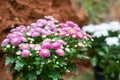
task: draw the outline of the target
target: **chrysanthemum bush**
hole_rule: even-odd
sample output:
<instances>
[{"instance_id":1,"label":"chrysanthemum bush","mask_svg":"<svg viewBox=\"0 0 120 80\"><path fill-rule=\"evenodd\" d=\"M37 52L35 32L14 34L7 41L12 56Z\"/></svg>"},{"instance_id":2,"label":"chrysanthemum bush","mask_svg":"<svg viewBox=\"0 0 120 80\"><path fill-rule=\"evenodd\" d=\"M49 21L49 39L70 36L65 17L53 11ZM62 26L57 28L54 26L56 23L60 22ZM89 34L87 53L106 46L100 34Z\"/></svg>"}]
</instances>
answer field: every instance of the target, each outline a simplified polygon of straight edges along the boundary
<instances>
[{"instance_id":1,"label":"chrysanthemum bush","mask_svg":"<svg viewBox=\"0 0 120 80\"><path fill-rule=\"evenodd\" d=\"M83 31L84 31L91 34L94 40L94 43L91 45L93 46L90 50L90 56L92 56L92 61L93 65L94 65L98 66L104 70L104 73L108 75L109 73L110 75L110 76L114 77L115 74L120 72L120 23L116 21L113 21L109 23L102 23L97 25L93 25L93 24L83 27Z\"/></svg>"},{"instance_id":2,"label":"chrysanthemum bush","mask_svg":"<svg viewBox=\"0 0 120 80\"><path fill-rule=\"evenodd\" d=\"M1 45L2 46L5 53L6 60L5 64L7 65L10 64L8 69L8 73L9 72L13 71L13 80L18 80L16 79L25 80L63 80L62 75L66 73L72 71L70 70L76 71L76 67L74 62L73 64L71 61L71 59L76 58L87 58L86 54L84 53L87 49L87 48L91 46L91 36L82 31L79 26L71 21L67 21L66 23L60 23L52 17L50 16L45 16L45 18L43 19L39 19L34 23L33 23L29 26L27 26L21 25L11 30L9 34L7 36L3 41Z\"/></svg>"}]
</instances>

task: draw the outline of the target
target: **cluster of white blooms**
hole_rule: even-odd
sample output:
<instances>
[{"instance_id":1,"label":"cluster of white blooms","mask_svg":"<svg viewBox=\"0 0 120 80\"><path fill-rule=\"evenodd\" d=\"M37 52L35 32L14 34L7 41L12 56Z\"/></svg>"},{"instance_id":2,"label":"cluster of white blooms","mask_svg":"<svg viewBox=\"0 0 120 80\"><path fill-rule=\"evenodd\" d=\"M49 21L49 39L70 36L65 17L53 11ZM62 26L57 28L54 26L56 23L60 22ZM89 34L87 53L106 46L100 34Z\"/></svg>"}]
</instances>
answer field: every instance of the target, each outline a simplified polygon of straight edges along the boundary
<instances>
[{"instance_id":1,"label":"cluster of white blooms","mask_svg":"<svg viewBox=\"0 0 120 80\"><path fill-rule=\"evenodd\" d=\"M116 21L113 21L109 23L103 23L96 25L91 24L83 27L83 31L91 33L93 37L95 37L99 38L103 36L108 36L109 35L108 32L111 31L111 32L120 31L120 23Z\"/></svg>"},{"instance_id":2,"label":"cluster of white blooms","mask_svg":"<svg viewBox=\"0 0 120 80\"><path fill-rule=\"evenodd\" d=\"M119 45L119 41L118 37L107 37L105 40L106 44L110 46L114 46L112 45L118 46Z\"/></svg>"},{"instance_id":3,"label":"cluster of white blooms","mask_svg":"<svg viewBox=\"0 0 120 80\"><path fill-rule=\"evenodd\" d=\"M115 45L116 46L120 45L120 41L119 43L120 37L120 23L116 21L113 21L109 23L103 23L96 25L91 24L83 27L83 31L87 32L91 34L93 38L97 38L98 39L102 37L105 37L105 40L103 41L105 41L107 45L111 46ZM114 34L117 36L111 36L111 34L114 35L113 32L118 32Z\"/></svg>"}]
</instances>

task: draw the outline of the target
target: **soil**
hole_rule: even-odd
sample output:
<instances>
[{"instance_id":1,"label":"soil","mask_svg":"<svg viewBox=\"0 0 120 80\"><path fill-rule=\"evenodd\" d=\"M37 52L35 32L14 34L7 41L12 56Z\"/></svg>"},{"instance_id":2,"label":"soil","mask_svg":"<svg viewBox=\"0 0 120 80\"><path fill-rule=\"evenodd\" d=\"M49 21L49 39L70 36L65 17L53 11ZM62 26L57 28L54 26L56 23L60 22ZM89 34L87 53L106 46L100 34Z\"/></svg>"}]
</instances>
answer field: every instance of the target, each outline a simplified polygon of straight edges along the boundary
<instances>
[{"instance_id":1,"label":"soil","mask_svg":"<svg viewBox=\"0 0 120 80\"><path fill-rule=\"evenodd\" d=\"M81 26L85 25L87 22L87 18L85 13L82 9L78 14L72 6L71 0L0 0L0 44L1 42L9 32L10 30L11 29L21 24L28 25L40 18L44 18L42 17L49 15L54 17L60 21L60 22L64 22L68 20L69 20L73 21ZM1 46L0 49L0 80L11 80L11 74L6 73L6 71L7 67L5 67L4 62L5 58L4 60L3 54L4 54L1 49Z\"/></svg>"}]
</instances>

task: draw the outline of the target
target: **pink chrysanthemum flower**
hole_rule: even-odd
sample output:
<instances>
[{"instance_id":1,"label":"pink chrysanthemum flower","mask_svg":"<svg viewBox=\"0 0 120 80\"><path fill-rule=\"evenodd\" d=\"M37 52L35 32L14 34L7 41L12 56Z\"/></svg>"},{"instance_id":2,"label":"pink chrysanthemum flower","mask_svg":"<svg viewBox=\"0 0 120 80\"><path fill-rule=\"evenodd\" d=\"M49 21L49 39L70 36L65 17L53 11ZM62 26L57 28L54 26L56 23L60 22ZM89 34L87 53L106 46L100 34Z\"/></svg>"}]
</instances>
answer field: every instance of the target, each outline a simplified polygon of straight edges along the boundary
<instances>
[{"instance_id":1,"label":"pink chrysanthemum flower","mask_svg":"<svg viewBox=\"0 0 120 80\"><path fill-rule=\"evenodd\" d=\"M55 49L59 49L61 46L61 44L56 42L51 44L51 48Z\"/></svg>"},{"instance_id":2,"label":"pink chrysanthemum flower","mask_svg":"<svg viewBox=\"0 0 120 80\"><path fill-rule=\"evenodd\" d=\"M49 57L50 55L50 51L47 49L41 49L39 53L39 55L43 58Z\"/></svg>"},{"instance_id":3,"label":"pink chrysanthemum flower","mask_svg":"<svg viewBox=\"0 0 120 80\"><path fill-rule=\"evenodd\" d=\"M1 46L6 46L9 42L9 38L8 40L7 38L3 40L1 44Z\"/></svg>"},{"instance_id":4,"label":"pink chrysanthemum flower","mask_svg":"<svg viewBox=\"0 0 120 80\"><path fill-rule=\"evenodd\" d=\"M22 53L22 57L26 58L30 56L30 51L28 50L23 50Z\"/></svg>"},{"instance_id":5,"label":"pink chrysanthemum flower","mask_svg":"<svg viewBox=\"0 0 120 80\"><path fill-rule=\"evenodd\" d=\"M18 37L14 37L16 38L11 38L11 40L10 41L13 46L15 46L21 43L21 39Z\"/></svg>"},{"instance_id":6,"label":"pink chrysanthemum flower","mask_svg":"<svg viewBox=\"0 0 120 80\"><path fill-rule=\"evenodd\" d=\"M62 49L58 49L55 51L57 55L62 56L66 55L65 54L63 50Z\"/></svg>"},{"instance_id":7,"label":"pink chrysanthemum flower","mask_svg":"<svg viewBox=\"0 0 120 80\"><path fill-rule=\"evenodd\" d=\"M47 42L43 42L42 44L42 48L47 49L51 47L51 43L46 41Z\"/></svg>"},{"instance_id":8,"label":"pink chrysanthemum flower","mask_svg":"<svg viewBox=\"0 0 120 80\"><path fill-rule=\"evenodd\" d=\"M62 31L58 34L62 37L66 36L66 32L64 31Z\"/></svg>"},{"instance_id":9,"label":"pink chrysanthemum flower","mask_svg":"<svg viewBox=\"0 0 120 80\"><path fill-rule=\"evenodd\" d=\"M66 45L66 42L62 40L59 40L55 41L63 45Z\"/></svg>"},{"instance_id":10,"label":"pink chrysanthemum flower","mask_svg":"<svg viewBox=\"0 0 120 80\"><path fill-rule=\"evenodd\" d=\"M37 37L41 34L38 32L33 32L32 35L32 37Z\"/></svg>"},{"instance_id":11,"label":"pink chrysanthemum flower","mask_svg":"<svg viewBox=\"0 0 120 80\"><path fill-rule=\"evenodd\" d=\"M82 39L83 38L83 34L80 32L76 32L76 36L78 39Z\"/></svg>"},{"instance_id":12,"label":"pink chrysanthemum flower","mask_svg":"<svg viewBox=\"0 0 120 80\"><path fill-rule=\"evenodd\" d=\"M28 44L21 44L20 47L21 51L22 50L30 49L30 45Z\"/></svg>"}]
</instances>

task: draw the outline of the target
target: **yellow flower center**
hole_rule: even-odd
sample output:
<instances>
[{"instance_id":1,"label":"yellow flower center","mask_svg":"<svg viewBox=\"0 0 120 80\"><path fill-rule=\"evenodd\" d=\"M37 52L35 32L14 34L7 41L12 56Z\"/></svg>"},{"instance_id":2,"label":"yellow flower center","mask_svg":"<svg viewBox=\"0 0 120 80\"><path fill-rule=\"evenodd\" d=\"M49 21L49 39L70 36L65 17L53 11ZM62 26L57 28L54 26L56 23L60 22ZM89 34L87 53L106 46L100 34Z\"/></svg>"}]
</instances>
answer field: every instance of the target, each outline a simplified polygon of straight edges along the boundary
<instances>
[{"instance_id":1,"label":"yellow flower center","mask_svg":"<svg viewBox=\"0 0 120 80\"><path fill-rule=\"evenodd\" d=\"M61 31L61 35L64 35L66 33L62 32Z\"/></svg>"},{"instance_id":2,"label":"yellow flower center","mask_svg":"<svg viewBox=\"0 0 120 80\"><path fill-rule=\"evenodd\" d=\"M61 52L63 51L59 49L59 52Z\"/></svg>"},{"instance_id":3,"label":"yellow flower center","mask_svg":"<svg viewBox=\"0 0 120 80\"><path fill-rule=\"evenodd\" d=\"M80 33L77 34L79 35L77 36L82 37L82 34Z\"/></svg>"},{"instance_id":4,"label":"yellow flower center","mask_svg":"<svg viewBox=\"0 0 120 80\"><path fill-rule=\"evenodd\" d=\"M47 52L47 50L43 50L43 53L46 54Z\"/></svg>"},{"instance_id":5,"label":"yellow flower center","mask_svg":"<svg viewBox=\"0 0 120 80\"><path fill-rule=\"evenodd\" d=\"M73 28L72 30L71 28L70 33L73 34L74 32Z\"/></svg>"},{"instance_id":6,"label":"yellow flower center","mask_svg":"<svg viewBox=\"0 0 120 80\"><path fill-rule=\"evenodd\" d=\"M30 51L27 50L22 51L26 53Z\"/></svg>"}]
</instances>

